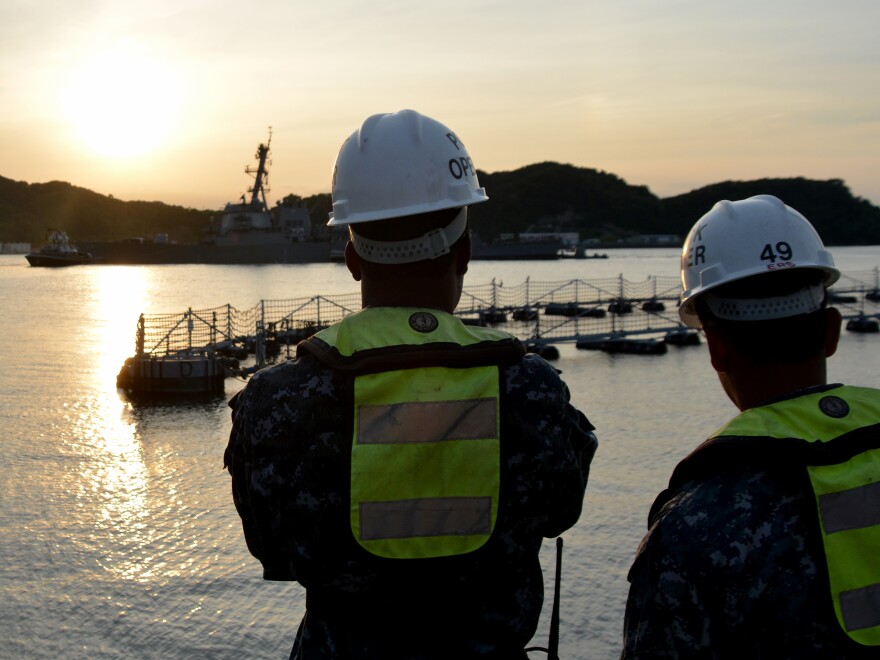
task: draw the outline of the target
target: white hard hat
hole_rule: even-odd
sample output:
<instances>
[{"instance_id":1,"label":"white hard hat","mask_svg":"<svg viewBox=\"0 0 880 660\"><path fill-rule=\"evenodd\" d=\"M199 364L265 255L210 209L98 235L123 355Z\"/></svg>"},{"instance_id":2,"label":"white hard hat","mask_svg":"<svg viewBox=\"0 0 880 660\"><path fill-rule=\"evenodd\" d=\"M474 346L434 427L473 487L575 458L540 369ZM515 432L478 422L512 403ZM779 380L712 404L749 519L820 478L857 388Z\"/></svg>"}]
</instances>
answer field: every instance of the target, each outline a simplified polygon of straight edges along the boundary
<instances>
[{"instance_id":1,"label":"white hard hat","mask_svg":"<svg viewBox=\"0 0 880 660\"><path fill-rule=\"evenodd\" d=\"M333 210L330 214L329 226L354 224L467 206L489 200L484 189L480 187L474 165L460 139L446 126L413 110L403 110L396 113L372 115L342 145L334 167L332 185Z\"/></svg>"},{"instance_id":2,"label":"white hard hat","mask_svg":"<svg viewBox=\"0 0 880 660\"><path fill-rule=\"evenodd\" d=\"M684 244L681 260L682 291L679 310L680 319L690 327L699 328L701 324L695 310L695 299L720 286L751 276L791 269L815 269L824 273L824 288L833 284L840 276L830 252L826 250L817 232L804 216L775 197L768 195L759 195L740 201L720 201L693 226ZM778 308L774 317L788 316L804 312L806 303L799 303L796 296L790 301L773 299ZM814 299L811 295L801 295L802 300ZM784 304L787 311L781 311Z\"/></svg>"}]
</instances>

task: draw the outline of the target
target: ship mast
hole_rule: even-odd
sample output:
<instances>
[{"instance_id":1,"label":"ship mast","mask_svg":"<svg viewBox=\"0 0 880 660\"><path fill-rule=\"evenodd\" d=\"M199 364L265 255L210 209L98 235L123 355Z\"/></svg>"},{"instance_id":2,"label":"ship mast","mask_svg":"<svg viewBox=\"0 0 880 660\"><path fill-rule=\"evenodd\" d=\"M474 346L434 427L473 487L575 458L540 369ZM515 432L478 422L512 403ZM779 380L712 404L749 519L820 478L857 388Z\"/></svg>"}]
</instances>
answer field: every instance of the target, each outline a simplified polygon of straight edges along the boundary
<instances>
[{"instance_id":1,"label":"ship mast","mask_svg":"<svg viewBox=\"0 0 880 660\"><path fill-rule=\"evenodd\" d=\"M259 144L255 157L258 161L258 166L256 170L252 169L249 165L245 168L245 172L251 175L255 175L255 183L249 190L252 194L250 202L251 206L260 206L260 201L262 201L261 210L268 210L268 205L266 199L266 190L264 184L268 184L268 172L266 164L267 162L272 135L272 130L269 126L269 138L266 144Z\"/></svg>"}]
</instances>

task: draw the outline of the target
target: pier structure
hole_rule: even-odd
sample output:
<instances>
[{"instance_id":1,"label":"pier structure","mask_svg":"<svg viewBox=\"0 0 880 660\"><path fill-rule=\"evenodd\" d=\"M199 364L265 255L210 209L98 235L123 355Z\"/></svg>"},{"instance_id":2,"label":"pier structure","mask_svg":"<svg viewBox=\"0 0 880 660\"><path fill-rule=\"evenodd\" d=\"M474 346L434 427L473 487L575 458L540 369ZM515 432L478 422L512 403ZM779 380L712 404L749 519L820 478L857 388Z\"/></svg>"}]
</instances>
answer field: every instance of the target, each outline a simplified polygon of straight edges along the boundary
<instances>
[{"instance_id":1,"label":"pier structure","mask_svg":"<svg viewBox=\"0 0 880 660\"><path fill-rule=\"evenodd\" d=\"M677 310L680 283L678 277L652 276L638 282L621 277L556 281L526 281L511 286L497 280L482 285L466 286L456 313L465 323L497 326L522 339L529 349L552 358L552 344L575 343L578 348L640 353L665 352L665 344L699 343L697 332L681 326ZM127 359L126 366L142 380L161 378L155 373L175 373L178 378L199 373L198 360L220 364L226 376L246 376L260 368L293 357L297 342L361 309L360 292L328 296L319 295L283 300L262 300L249 309L240 310L230 305L198 310L189 309L179 314L142 314L138 320L134 358ZM876 332L880 315L880 271L845 273L830 292L832 304L839 308L851 332ZM119 375L123 387L137 377Z\"/></svg>"}]
</instances>

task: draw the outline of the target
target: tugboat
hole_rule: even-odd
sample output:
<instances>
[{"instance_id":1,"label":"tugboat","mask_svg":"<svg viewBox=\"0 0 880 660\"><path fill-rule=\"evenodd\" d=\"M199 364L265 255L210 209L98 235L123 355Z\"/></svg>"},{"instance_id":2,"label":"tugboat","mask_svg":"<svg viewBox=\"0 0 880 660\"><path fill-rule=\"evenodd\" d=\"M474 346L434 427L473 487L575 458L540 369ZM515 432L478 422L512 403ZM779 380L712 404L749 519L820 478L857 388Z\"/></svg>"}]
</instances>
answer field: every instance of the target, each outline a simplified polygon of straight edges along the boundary
<instances>
[{"instance_id":1,"label":"tugboat","mask_svg":"<svg viewBox=\"0 0 880 660\"><path fill-rule=\"evenodd\" d=\"M89 264L93 262L91 254L78 250L65 231L53 230L47 233L47 244L38 251L26 254L26 258L32 267L59 267L76 265Z\"/></svg>"}]
</instances>

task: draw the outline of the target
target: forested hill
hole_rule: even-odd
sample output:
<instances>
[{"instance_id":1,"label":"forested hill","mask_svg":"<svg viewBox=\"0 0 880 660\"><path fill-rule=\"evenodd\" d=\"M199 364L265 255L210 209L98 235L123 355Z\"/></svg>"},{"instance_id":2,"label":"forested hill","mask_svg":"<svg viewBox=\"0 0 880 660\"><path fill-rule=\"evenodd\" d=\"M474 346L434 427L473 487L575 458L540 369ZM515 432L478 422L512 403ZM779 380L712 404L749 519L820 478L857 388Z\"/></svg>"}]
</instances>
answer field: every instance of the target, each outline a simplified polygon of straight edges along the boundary
<instances>
[{"instance_id":1,"label":"forested hill","mask_svg":"<svg viewBox=\"0 0 880 660\"><path fill-rule=\"evenodd\" d=\"M836 179L826 181L795 178L721 182L670 198L658 198L644 186L633 186L613 174L595 170L548 162L528 166L511 172L479 173L480 183L486 187L490 202L472 207L473 226L482 235L493 236L500 232L520 231L532 224L579 232L582 238L597 238L611 241L635 234L677 234L683 239L693 224L719 200L736 200L759 194L775 195L805 215L829 245L880 245L880 208L863 199L854 197L843 181Z\"/></svg>"},{"instance_id":2,"label":"forested hill","mask_svg":"<svg viewBox=\"0 0 880 660\"><path fill-rule=\"evenodd\" d=\"M0 241L23 241L38 245L44 242L47 230L64 229L75 240L114 240L128 237L167 233L180 242L199 240L214 211L204 211L169 205L159 202L123 201L63 182L36 183L30 184L11 180L0 176Z\"/></svg>"},{"instance_id":3,"label":"forested hill","mask_svg":"<svg viewBox=\"0 0 880 660\"><path fill-rule=\"evenodd\" d=\"M880 244L880 209L862 198L854 197L842 180L823 181L800 178L730 181L707 186L679 196L660 199L644 186L634 186L610 173L546 161L509 172L479 173L480 182L488 191L490 202L472 207L472 227L485 241L508 232L554 230L579 232L581 239L596 238L607 242L639 234L675 234L683 238L693 223L720 199L736 200L760 193L776 195L808 217L829 245ZM62 182L28 184L0 177L0 241L24 241L40 245L48 229L64 229L76 240L112 240L165 233L178 242L199 241L210 217L219 215L220 209L200 210L154 202L120 200ZM329 194L321 194L301 199L291 194L284 203L306 203L314 225L322 226L330 206Z\"/></svg>"},{"instance_id":4,"label":"forested hill","mask_svg":"<svg viewBox=\"0 0 880 660\"><path fill-rule=\"evenodd\" d=\"M717 201L723 199L736 200L760 194L773 194L795 208L808 218L828 245L880 245L880 208L861 198L854 197L843 181L838 179L820 181L801 178L784 179L766 179L750 181L729 181L708 186L688 193L662 200L664 224L672 232L684 236L695 221Z\"/></svg>"}]
</instances>

